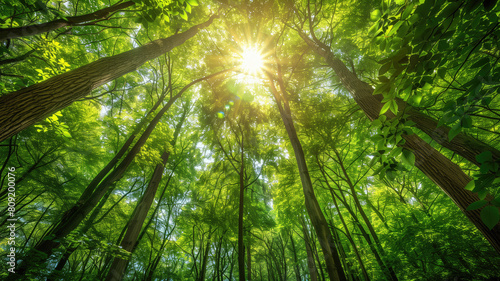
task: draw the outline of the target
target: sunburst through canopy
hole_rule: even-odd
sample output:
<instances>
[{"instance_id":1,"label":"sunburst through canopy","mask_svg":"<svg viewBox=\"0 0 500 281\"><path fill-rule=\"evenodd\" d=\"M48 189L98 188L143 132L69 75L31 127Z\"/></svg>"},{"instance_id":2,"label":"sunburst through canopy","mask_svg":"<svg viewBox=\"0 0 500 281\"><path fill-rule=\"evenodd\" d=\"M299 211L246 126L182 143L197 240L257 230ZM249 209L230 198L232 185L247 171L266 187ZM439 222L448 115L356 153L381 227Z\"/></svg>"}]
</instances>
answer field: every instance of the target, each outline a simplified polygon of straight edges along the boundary
<instances>
[{"instance_id":1,"label":"sunburst through canopy","mask_svg":"<svg viewBox=\"0 0 500 281\"><path fill-rule=\"evenodd\" d=\"M246 47L248 48L244 48L242 53L241 54L241 67L242 71L248 74L253 75L257 75L264 65L264 60L262 55L259 50L253 47Z\"/></svg>"}]
</instances>

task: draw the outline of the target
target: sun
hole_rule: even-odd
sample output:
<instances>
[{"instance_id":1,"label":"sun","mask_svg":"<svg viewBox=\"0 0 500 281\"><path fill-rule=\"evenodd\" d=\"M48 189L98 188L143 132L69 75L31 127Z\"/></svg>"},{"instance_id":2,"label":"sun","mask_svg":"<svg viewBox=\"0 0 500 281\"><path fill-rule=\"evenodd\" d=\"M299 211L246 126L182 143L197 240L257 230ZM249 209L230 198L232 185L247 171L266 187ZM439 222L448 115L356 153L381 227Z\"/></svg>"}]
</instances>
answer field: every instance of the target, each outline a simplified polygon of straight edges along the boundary
<instances>
[{"instance_id":1,"label":"sun","mask_svg":"<svg viewBox=\"0 0 500 281\"><path fill-rule=\"evenodd\" d=\"M263 56L260 52L260 51L253 47L247 47L249 48L244 48L242 53L241 54L241 67L242 71L248 74L252 75L256 75L260 72L264 65L264 61Z\"/></svg>"}]
</instances>

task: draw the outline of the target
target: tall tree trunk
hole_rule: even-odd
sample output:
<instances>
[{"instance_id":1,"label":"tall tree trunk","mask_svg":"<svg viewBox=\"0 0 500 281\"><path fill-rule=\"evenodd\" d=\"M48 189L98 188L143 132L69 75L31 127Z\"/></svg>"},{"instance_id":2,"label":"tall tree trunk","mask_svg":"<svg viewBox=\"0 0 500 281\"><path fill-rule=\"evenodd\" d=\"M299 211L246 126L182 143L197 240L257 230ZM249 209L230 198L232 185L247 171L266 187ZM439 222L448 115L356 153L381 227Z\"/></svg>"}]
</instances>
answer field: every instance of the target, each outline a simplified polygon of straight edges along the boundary
<instances>
[{"instance_id":1,"label":"tall tree trunk","mask_svg":"<svg viewBox=\"0 0 500 281\"><path fill-rule=\"evenodd\" d=\"M318 276L314 258L310 242L311 243L308 232L306 228L305 223L303 219L301 219L302 229L303 232L305 245L306 249L307 261L310 277L310 281L316 281L318 280Z\"/></svg>"},{"instance_id":2,"label":"tall tree trunk","mask_svg":"<svg viewBox=\"0 0 500 281\"><path fill-rule=\"evenodd\" d=\"M244 196L245 182L244 178L245 170L244 154L243 145L243 133L241 136L241 154L239 176L239 198L238 221L238 261L239 281L245 281L245 257L244 252L243 229L244 203Z\"/></svg>"},{"instance_id":3,"label":"tall tree trunk","mask_svg":"<svg viewBox=\"0 0 500 281\"><path fill-rule=\"evenodd\" d=\"M160 110L147 127L142 135L136 143L118 166L95 188L94 192L87 197L81 199L69 210L65 212L61 220L46 236L50 235L53 239L44 239L31 250L26 256L28 257L19 267L16 274L10 274L9 277L14 280L23 276L31 262L37 263L41 262L40 257L36 258L34 253L41 252L46 254L46 258L52 254L53 249L60 245L60 240L65 237L79 225L98 203L110 187L110 186L121 178L135 157L137 155L164 114L170 107L188 88L197 83L227 72L233 68L225 70L194 80L179 91L179 93L171 98L164 107Z\"/></svg>"},{"instance_id":4,"label":"tall tree trunk","mask_svg":"<svg viewBox=\"0 0 500 281\"><path fill-rule=\"evenodd\" d=\"M363 209L359 200L357 193L343 162L342 158L336 150L333 150L337 158L337 162L342 170L343 178L348 185L350 190L356 206L375 243L382 257L386 256L385 252L372 224L371 223ZM398 279L392 266L388 265L384 262L385 268L384 268L387 272L390 278L390 280L397 281Z\"/></svg>"},{"instance_id":5,"label":"tall tree trunk","mask_svg":"<svg viewBox=\"0 0 500 281\"><path fill-rule=\"evenodd\" d=\"M299 262L297 257L297 253L296 249L295 244L292 233L289 234L289 235L291 243L293 256L294 260L294 269L297 281L301 281L301 277L300 273Z\"/></svg>"},{"instance_id":6,"label":"tall tree trunk","mask_svg":"<svg viewBox=\"0 0 500 281\"><path fill-rule=\"evenodd\" d=\"M139 234L143 228L143 224L150 209L163 174L164 168L169 158L170 152L164 151L161 157L162 159L162 163L157 164L153 173L152 177L144 194L140 201L136 207L132 218L127 227L127 231L120 244L123 249L132 253L133 253L137 245ZM106 278L106 280L121 280L128 264L128 260L116 257L113 262ZM175 147L176 142L183 124L187 115L187 108L186 108L176 126L173 139L170 143L172 147ZM145 228L143 231L147 231Z\"/></svg>"},{"instance_id":7,"label":"tall tree trunk","mask_svg":"<svg viewBox=\"0 0 500 281\"><path fill-rule=\"evenodd\" d=\"M210 25L217 15L212 15L208 21L192 27L185 32L176 34L166 38L156 40L142 46L114 56L100 59L94 62L28 87L0 97L0 142L4 140L48 116L68 106L75 101L87 95L94 89L115 79L135 70L146 62L163 54L182 44L189 39L196 35L199 30Z\"/></svg>"},{"instance_id":8,"label":"tall tree trunk","mask_svg":"<svg viewBox=\"0 0 500 281\"><path fill-rule=\"evenodd\" d=\"M247 281L251 281L252 279L252 270L251 251L251 247L250 243L248 243L246 252L247 256Z\"/></svg>"},{"instance_id":9,"label":"tall tree trunk","mask_svg":"<svg viewBox=\"0 0 500 281\"><path fill-rule=\"evenodd\" d=\"M128 226L127 231L120 244L121 248L131 253L136 242L143 225L145 219L155 196L159 184L162 178L163 171L170 154L170 152L166 151L161 155L162 163L157 164L147 188L143 196L135 208L134 214ZM127 259L115 257L107 276L105 280L110 281L121 280L123 277L127 263Z\"/></svg>"},{"instance_id":10,"label":"tall tree trunk","mask_svg":"<svg viewBox=\"0 0 500 281\"><path fill-rule=\"evenodd\" d=\"M476 156L486 151L492 152L492 157L494 161L500 161L500 150L479 140L461 132L449 142L448 133L451 129L447 126L437 126L438 122L433 118L413 108L408 108L409 106L402 99L396 99L398 103L398 108L402 110L406 109L405 113L409 115L409 119L414 122L416 127L431 137L434 141L447 148L478 166L482 165L476 160ZM378 118L381 107L381 95L373 96L373 89L370 85L358 79L355 74L348 70L342 62L334 56L329 47L316 38L311 39L301 31L299 29L298 33L309 46L324 58L340 79L342 83L349 91L355 100L365 113L371 120Z\"/></svg>"},{"instance_id":11,"label":"tall tree trunk","mask_svg":"<svg viewBox=\"0 0 500 281\"><path fill-rule=\"evenodd\" d=\"M279 94L270 76L269 78L270 86L275 98L282 119L289 137L291 143L293 147L302 184L305 201L305 205L313 226L315 230L322 249L329 277L331 281L346 280L334 242L329 229L328 224L316 198L308 170L301 144L298 138L293 122L288 102L285 98L286 91L281 79L280 82L281 95Z\"/></svg>"},{"instance_id":12,"label":"tall tree trunk","mask_svg":"<svg viewBox=\"0 0 500 281\"><path fill-rule=\"evenodd\" d=\"M419 169L434 182L445 192L470 220L483 234L497 252L500 253L500 224L498 224L491 230L483 223L480 217L480 210L466 211L466 208L472 203L479 200L478 196L470 191L463 189L471 180L459 167L433 148L419 137L416 134L403 136L406 140L404 147L415 153L415 166ZM372 87L366 83L358 79L356 75L347 69L343 62L334 56L329 48L324 44L318 40L312 40L301 31L298 31L303 40L320 55L325 58L326 62L334 71L342 83L351 94L353 98L370 120L378 119L382 105L380 96L374 96ZM386 114L390 117L395 117L391 114Z\"/></svg>"},{"instance_id":13,"label":"tall tree trunk","mask_svg":"<svg viewBox=\"0 0 500 281\"><path fill-rule=\"evenodd\" d=\"M93 22L99 20L104 20L114 13L127 8L135 4L134 1L127 1L122 3L118 3L109 7L87 14L78 16L68 17L65 19L59 19L45 23L26 26L0 29L0 41L22 37L37 35L55 30L64 27Z\"/></svg>"},{"instance_id":14,"label":"tall tree trunk","mask_svg":"<svg viewBox=\"0 0 500 281\"><path fill-rule=\"evenodd\" d=\"M212 233L212 232L209 231L209 234L207 240L206 246L204 252L202 263L200 271L200 279L199 277L198 281L203 281L205 280L207 264L208 264L208 255L210 250L211 240L210 241Z\"/></svg>"}]
</instances>

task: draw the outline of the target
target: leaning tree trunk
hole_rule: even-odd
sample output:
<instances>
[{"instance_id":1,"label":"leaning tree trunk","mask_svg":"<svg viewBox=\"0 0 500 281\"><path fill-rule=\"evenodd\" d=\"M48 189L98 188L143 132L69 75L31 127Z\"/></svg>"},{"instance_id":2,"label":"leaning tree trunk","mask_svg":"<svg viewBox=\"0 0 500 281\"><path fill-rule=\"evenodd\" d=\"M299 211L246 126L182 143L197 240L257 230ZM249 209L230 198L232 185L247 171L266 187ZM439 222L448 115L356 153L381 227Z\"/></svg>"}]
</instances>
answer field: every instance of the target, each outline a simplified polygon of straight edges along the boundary
<instances>
[{"instance_id":1,"label":"leaning tree trunk","mask_svg":"<svg viewBox=\"0 0 500 281\"><path fill-rule=\"evenodd\" d=\"M475 165L479 166L482 164L477 161L476 156L486 151L491 151L493 161L500 162L500 150L477 139L461 132L450 141L448 138L449 127L444 125L437 127L438 122L433 118L415 109L410 107L402 100L397 98L398 107L403 110L406 109L405 113L409 115L409 120L416 122L415 127L427 134L435 141L444 147L463 157ZM373 88L367 84L359 80L354 74L349 71L341 61L333 55L328 46L315 38L314 41L305 35L302 31L298 30L299 34L308 45L320 55L325 58L329 65L339 77L341 81L370 119L374 119L378 118L378 112L374 115L367 112L359 102L364 102L366 106L371 102L373 107L378 107L381 102L382 97L378 96L364 99L360 94L367 94L362 91L367 91L373 94ZM345 75L339 75L345 71L350 72L348 80L352 81L345 83ZM365 84L357 89L348 87L348 85ZM356 79L359 82L353 83Z\"/></svg>"},{"instance_id":2,"label":"leaning tree trunk","mask_svg":"<svg viewBox=\"0 0 500 281\"><path fill-rule=\"evenodd\" d=\"M141 149L165 112L170 108L174 101L181 97L188 88L197 83L227 72L234 68L230 68L198 79L193 81L180 90L178 94L172 97L162 109L156 115L147 127L142 135L122 161L102 182L98 184L94 191L84 200L80 200L69 210L64 213L60 222L50 231L44 237L53 237L50 239L44 239L38 244L26 255L27 259L20 264L19 268L15 274L10 274L9 278L15 280L22 277L31 263L39 263L42 261L39 254L34 254L40 252L45 253L47 258L51 255L54 249L60 245L60 240L76 229L79 225L98 203L107 191L111 185L120 179Z\"/></svg>"},{"instance_id":3,"label":"leaning tree trunk","mask_svg":"<svg viewBox=\"0 0 500 281\"><path fill-rule=\"evenodd\" d=\"M182 44L197 34L198 30L209 26L217 15L212 15L208 21L192 27L185 32L176 34L166 38L156 40L142 46L114 56L100 59L94 62L20 90L0 97L0 142L17 133L48 116L68 106L75 101L87 95L94 89L115 79L135 70L146 62L163 54Z\"/></svg>"},{"instance_id":4,"label":"leaning tree trunk","mask_svg":"<svg viewBox=\"0 0 500 281\"><path fill-rule=\"evenodd\" d=\"M480 215L480 210L466 211L466 209L470 204L479 200L478 195L464 188L472 180L459 167L420 138L416 134L403 136L406 140L404 147L415 153L415 166L419 169L443 190L482 233L498 253L500 253L500 224L498 224L490 230L482 221ZM351 94L353 98L370 120L378 119L382 106L381 97L373 95L373 88L366 83L358 79L357 76L347 69L344 63L334 56L326 45L317 40L313 41L299 30L299 34L307 44L326 60L327 64L332 68L344 86ZM395 116L387 114L390 118Z\"/></svg>"},{"instance_id":5,"label":"leaning tree trunk","mask_svg":"<svg viewBox=\"0 0 500 281\"><path fill-rule=\"evenodd\" d=\"M87 14L78 16L68 17L64 19L59 19L45 23L11 28L4 28L0 29L0 41L22 37L37 35L55 30L60 28L82 24L92 24L92 22L104 20L114 13L127 8L135 4L134 1L127 1L125 2L116 4L106 8Z\"/></svg>"},{"instance_id":6,"label":"leaning tree trunk","mask_svg":"<svg viewBox=\"0 0 500 281\"><path fill-rule=\"evenodd\" d=\"M133 253L137 245L138 238L149 210L155 197L159 185L162 179L164 168L170 155L170 151L164 151L161 156L162 162L156 166L148 186L145 191L143 196L133 212L133 216L128 224L126 232L120 244L121 248L129 252ZM105 280L121 280L125 272L128 262L128 260L117 257L115 257L107 276ZM185 110L179 122L176 126L174 133L174 137L170 144L175 148L176 141L186 117L187 113Z\"/></svg>"},{"instance_id":7,"label":"leaning tree trunk","mask_svg":"<svg viewBox=\"0 0 500 281\"><path fill-rule=\"evenodd\" d=\"M279 94L270 76L269 78L270 86L279 109L280 114L284 124L295 154L303 189L305 201L305 205L313 226L317 234L323 253L329 277L331 281L346 280L346 277L342 268L339 256L328 226L328 224L316 198L308 170L303 150L294 126L288 102L285 98L286 94L284 84L280 82L280 87L282 95Z\"/></svg>"},{"instance_id":8,"label":"leaning tree trunk","mask_svg":"<svg viewBox=\"0 0 500 281\"><path fill-rule=\"evenodd\" d=\"M165 164L168 160L170 153L166 151L161 155L162 162L156 166L151 179L142 198L135 208L134 214L128 225L127 230L120 244L121 248L131 253L136 242L154 198L163 174ZM128 260L126 259L115 257L107 276L105 280L108 281L122 280Z\"/></svg>"},{"instance_id":9,"label":"leaning tree trunk","mask_svg":"<svg viewBox=\"0 0 500 281\"><path fill-rule=\"evenodd\" d=\"M301 219L302 228L304 239L307 257L307 261L310 279L308 280L313 281L317 281L318 279L318 275L311 245L310 243L311 243L308 232L305 225L305 222Z\"/></svg>"}]
</instances>

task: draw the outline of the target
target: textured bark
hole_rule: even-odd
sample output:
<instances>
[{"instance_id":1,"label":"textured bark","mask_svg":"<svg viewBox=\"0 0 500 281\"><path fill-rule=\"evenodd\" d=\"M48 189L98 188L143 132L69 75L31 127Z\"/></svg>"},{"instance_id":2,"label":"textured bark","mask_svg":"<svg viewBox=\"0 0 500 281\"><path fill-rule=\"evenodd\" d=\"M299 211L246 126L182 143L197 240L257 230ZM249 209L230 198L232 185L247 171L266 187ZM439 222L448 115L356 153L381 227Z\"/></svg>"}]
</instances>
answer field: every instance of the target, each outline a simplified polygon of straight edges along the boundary
<instances>
[{"instance_id":1,"label":"textured bark","mask_svg":"<svg viewBox=\"0 0 500 281\"><path fill-rule=\"evenodd\" d=\"M94 89L115 79L135 70L146 62L163 54L182 44L189 39L196 35L199 30L210 25L216 16L214 15L208 21L192 27L185 32L176 34L166 38L156 40L142 46L114 56L100 59L94 62L23 89L0 97L0 142L54 113L68 106L77 100L89 94Z\"/></svg>"},{"instance_id":2,"label":"textured bark","mask_svg":"<svg viewBox=\"0 0 500 281\"><path fill-rule=\"evenodd\" d=\"M137 205L134 211L134 214L129 224L126 232L120 244L121 248L131 253L136 242L154 198L156 194L157 189L162 178L163 171L170 154L170 153L166 151L161 155L162 162L156 166L151 179L142 198ZM109 281L122 280L128 260L115 257L107 276L105 280Z\"/></svg>"},{"instance_id":3,"label":"textured bark","mask_svg":"<svg viewBox=\"0 0 500 281\"><path fill-rule=\"evenodd\" d=\"M65 237L79 225L98 203L103 196L107 192L111 185L120 179L141 149L164 114L170 107L188 88L197 83L227 72L234 68L218 72L193 81L180 90L178 94L172 97L151 121L139 139L122 161L95 189L84 201L79 200L70 210L66 211L61 220L46 236L52 236L52 239L44 239L27 254L27 258L19 267L16 274L10 274L9 277L12 281L22 277L28 268L30 263L40 263L41 257L35 258L35 253L43 252L49 257L54 249L59 246L61 239Z\"/></svg>"},{"instance_id":4,"label":"textured bark","mask_svg":"<svg viewBox=\"0 0 500 281\"><path fill-rule=\"evenodd\" d=\"M315 230L322 249L329 277L331 281L346 280L344 272L342 268L339 256L328 226L328 224L316 198L308 170L303 150L295 129L292 118L290 109L288 103L284 98L285 94L285 88L281 82L280 87L282 95L279 94L272 81L270 79L270 84L271 90L274 95L276 101L284 124L295 154L300 177L302 184L305 201L305 205L313 226Z\"/></svg>"},{"instance_id":5,"label":"textured bark","mask_svg":"<svg viewBox=\"0 0 500 281\"><path fill-rule=\"evenodd\" d=\"M493 161L500 162L500 151L493 147L477 139L463 133L459 134L450 141L449 142L448 133L451 129L447 126L443 126L437 127L438 121L412 108L411 108L405 112L409 115L409 120L415 122L416 127L428 135L439 144L448 149L463 157L472 163L480 167L482 165L476 160L476 156L486 151L492 152ZM403 101L399 101L398 105L404 102Z\"/></svg>"},{"instance_id":6,"label":"textured bark","mask_svg":"<svg viewBox=\"0 0 500 281\"><path fill-rule=\"evenodd\" d=\"M492 152L493 161L500 161L500 150L479 140L461 132L450 142L447 134L451 129L447 126L443 126L437 127L438 122L433 118L413 108L408 108L408 105L403 101L397 98L398 106L401 110L406 109L405 113L409 114L409 119L414 122L416 127L428 135L435 141L444 147L463 157L475 165L480 166L480 163L476 160L476 156L486 151ZM335 57L327 46L318 40L312 40L302 32L298 31L303 40L310 46L320 55L325 58L328 64L338 76L343 84L349 91L353 97L371 120L378 118L380 110L373 111L381 106L382 95L373 96L373 88L366 83L358 79L356 75L347 69L343 63ZM370 109L368 112L365 108Z\"/></svg>"},{"instance_id":7,"label":"textured bark","mask_svg":"<svg viewBox=\"0 0 500 281\"><path fill-rule=\"evenodd\" d=\"M45 23L19 27L11 28L0 29L0 41L22 37L31 36L40 34L48 32L61 28L69 26L73 26L81 24L90 23L94 21L103 20L108 18L112 14L120 10L125 9L135 4L133 1L126 1L128 2L119 3L103 9L88 14L60 19Z\"/></svg>"},{"instance_id":8,"label":"textured bark","mask_svg":"<svg viewBox=\"0 0 500 281\"><path fill-rule=\"evenodd\" d=\"M471 179L455 164L416 135L404 136L406 141L404 147L412 151L415 155L415 166L418 168L444 191L482 233L498 253L500 253L500 224L498 224L491 230L483 223L480 217L480 210L466 211L466 208L473 202L479 200L478 196L464 188ZM329 48L325 45L318 41L313 41L300 31L299 34L304 40L311 47L320 55L325 58L326 62L334 71L344 86L350 93L353 98L370 120L378 119L382 106L380 95L373 96L373 88L366 83L360 80L350 71L346 67L343 62L333 56ZM388 118L394 118L393 114L388 113Z\"/></svg>"}]
</instances>

